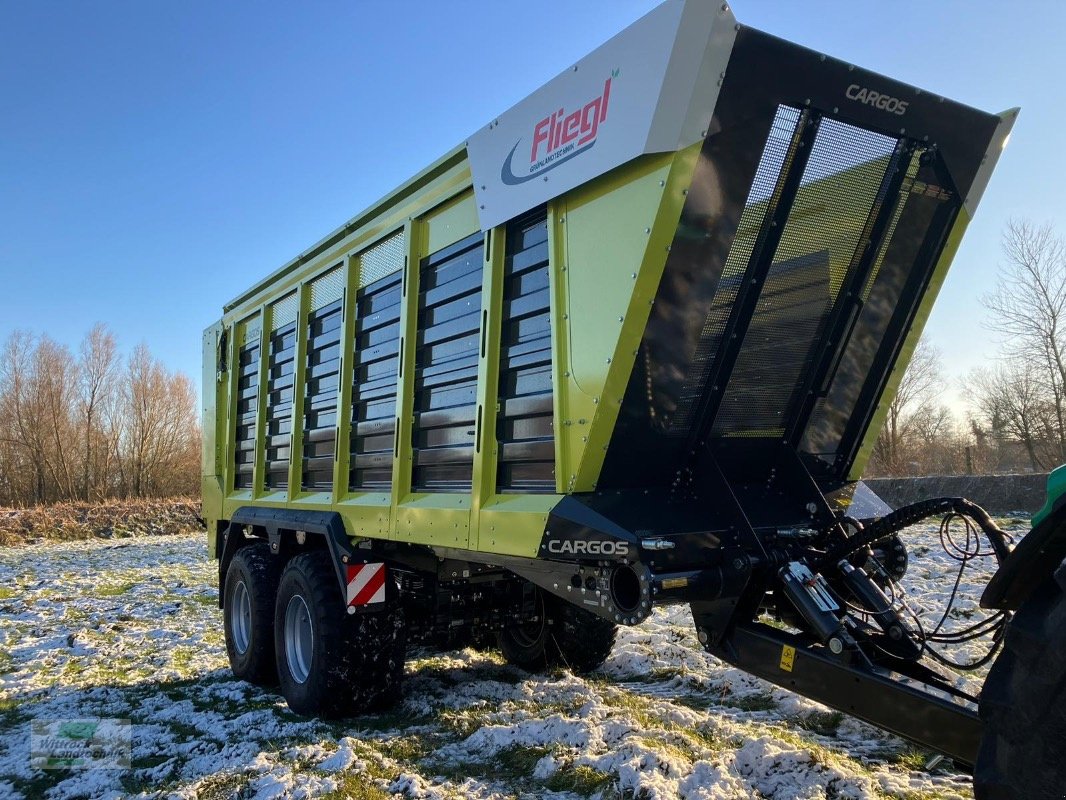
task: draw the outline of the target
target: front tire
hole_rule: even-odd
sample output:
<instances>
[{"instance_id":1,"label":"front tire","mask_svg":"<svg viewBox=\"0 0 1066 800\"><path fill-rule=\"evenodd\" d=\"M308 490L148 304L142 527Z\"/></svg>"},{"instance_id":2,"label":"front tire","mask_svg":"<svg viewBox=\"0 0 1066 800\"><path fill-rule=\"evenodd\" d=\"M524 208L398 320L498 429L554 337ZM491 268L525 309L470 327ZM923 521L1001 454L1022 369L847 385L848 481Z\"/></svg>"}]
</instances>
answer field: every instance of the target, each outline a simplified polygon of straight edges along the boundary
<instances>
[{"instance_id":1,"label":"front tire","mask_svg":"<svg viewBox=\"0 0 1066 800\"><path fill-rule=\"evenodd\" d=\"M281 569L280 560L272 554L266 541L243 546L235 554L226 573L223 608L225 643L232 672L237 678L259 686L274 686L277 682L274 649L274 607Z\"/></svg>"},{"instance_id":2,"label":"front tire","mask_svg":"<svg viewBox=\"0 0 1066 800\"><path fill-rule=\"evenodd\" d=\"M1066 761L1061 757L1066 735L1066 587L1052 578L1039 588L1023 605L1010 623L1001 653L991 669L981 694L980 710L984 731L974 775L975 796L979 800L1060 800L1066 790ZM1058 575L1066 577L1061 568Z\"/></svg>"},{"instance_id":3,"label":"front tire","mask_svg":"<svg viewBox=\"0 0 1066 800\"><path fill-rule=\"evenodd\" d=\"M401 605L392 590L382 608L348 615L329 554L323 550L297 555L287 565L281 577L274 616L275 655L281 691L291 710L300 715L327 718L339 718L380 709L394 703L400 696L406 643Z\"/></svg>"}]
</instances>

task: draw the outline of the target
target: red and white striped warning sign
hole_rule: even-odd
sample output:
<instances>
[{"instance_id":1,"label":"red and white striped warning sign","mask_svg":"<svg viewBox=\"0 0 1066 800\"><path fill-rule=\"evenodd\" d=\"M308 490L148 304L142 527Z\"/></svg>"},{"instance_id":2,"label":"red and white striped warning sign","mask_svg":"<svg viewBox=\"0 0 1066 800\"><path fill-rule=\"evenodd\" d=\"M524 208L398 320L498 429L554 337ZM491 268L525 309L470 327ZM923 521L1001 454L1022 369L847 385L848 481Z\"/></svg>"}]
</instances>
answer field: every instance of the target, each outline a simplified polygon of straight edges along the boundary
<instances>
[{"instance_id":1,"label":"red and white striped warning sign","mask_svg":"<svg viewBox=\"0 0 1066 800\"><path fill-rule=\"evenodd\" d=\"M359 606L374 603L384 602L386 573L385 565L381 563L370 563L366 564L351 564L347 566L347 587L346 598L348 606Z\"/></svg>"}]
</instances>

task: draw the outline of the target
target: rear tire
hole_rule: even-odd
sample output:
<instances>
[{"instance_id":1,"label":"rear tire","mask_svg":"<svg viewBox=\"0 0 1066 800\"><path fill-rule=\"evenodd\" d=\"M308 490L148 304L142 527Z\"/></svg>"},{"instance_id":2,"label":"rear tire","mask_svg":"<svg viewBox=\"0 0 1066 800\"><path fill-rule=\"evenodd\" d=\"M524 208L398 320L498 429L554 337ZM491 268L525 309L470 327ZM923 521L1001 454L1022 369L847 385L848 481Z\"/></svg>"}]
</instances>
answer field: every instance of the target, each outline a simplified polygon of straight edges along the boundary
<instances>
[{"instance_id":1,"label":"rear tire","mask_svg":"<svg viewBox=\"0 0 1066 800\"><path fill-rule=\"evenodd\" d=\"M276 664L281 690L291 710L300 715L327 718L340 718L383 708L396 702L400 697L406 645L402 608L392 587L388 587L387 599L382 608L348 615L329 554L323 550L297 555L287 565L281 577L274 618Z\"/></svg>"},{"instance_id":2,"label":"rear tire","mask_svg":"<svg viewBox=\"0 0 1066 800\"><path fill-rule=\"evenodd\" d=\"M224 589L223 615L226 649L233 674L237 678L259 686L273 686L278 684L274 651L274 609L281 568L280 559L272 554L267 543L258 542L240 548L234 556L227 571Z\"/></svg>"},{"instance_id":3,"label":"rear tire","mask_svg":"<svg viewBox=\"0 0 1066 800\"><path fill-rule=\"evenodd\" d=\"M1049 580L1026 601L1011 622L1007 631L1003 649L990 671L981 695L980 713L985 726L974 774L974 787L977 800L1059 800L1066 789L1066 761L1062 757L1063 744L1066 740L1066 591L1057 581Z\"/></svg>"},{"instance_id":4,"label":"rear tire","mask_svg":"<svg viewBox=\"0 0 1066 800\"><path fill-rule=\"evenodd\" d=\"M564 666L577 673L587 673L599 667L608 658L615 641L618 625L563 600L550 597L538 589L537 595L541 610L537 621L507 627L499 635L499 646L508 663L533 672L556 666Z\"/></svg>"}]
</instances>

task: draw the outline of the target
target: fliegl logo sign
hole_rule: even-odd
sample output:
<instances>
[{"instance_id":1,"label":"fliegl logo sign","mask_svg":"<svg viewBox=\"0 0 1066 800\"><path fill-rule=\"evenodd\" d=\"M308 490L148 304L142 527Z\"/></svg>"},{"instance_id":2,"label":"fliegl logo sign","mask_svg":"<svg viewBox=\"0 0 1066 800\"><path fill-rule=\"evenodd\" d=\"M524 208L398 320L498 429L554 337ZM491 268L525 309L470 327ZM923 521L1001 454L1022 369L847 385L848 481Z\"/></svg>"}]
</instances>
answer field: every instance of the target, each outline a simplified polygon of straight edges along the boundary
<instances>
[{"instance_id":1,"label":"fliegl logo sign","mask_svg":"<svg viewBox=\"0 0 1066 800\"><path fill-rule=\"evenodd\" d=\"M518 140L501 167L501 180L508 185L518 185L534 179L591 149L596 143L602 125L607 122L612 80L618 76L618 70L614 70L605 82L601 93L576 110L560 108L537 122L532 128L529 139L528 163L525 159L526 150L521 146L526 139Z\"/></svg>"}]
</instances>

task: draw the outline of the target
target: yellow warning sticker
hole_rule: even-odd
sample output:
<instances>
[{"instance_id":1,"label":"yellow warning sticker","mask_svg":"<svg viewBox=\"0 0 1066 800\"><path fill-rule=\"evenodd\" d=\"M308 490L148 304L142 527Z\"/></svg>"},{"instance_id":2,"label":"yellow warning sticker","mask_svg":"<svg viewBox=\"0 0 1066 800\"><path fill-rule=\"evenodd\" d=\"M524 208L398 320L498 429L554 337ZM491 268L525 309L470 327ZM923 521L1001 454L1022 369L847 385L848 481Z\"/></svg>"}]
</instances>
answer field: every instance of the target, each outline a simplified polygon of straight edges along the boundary
<instances>
[{"instance_id":1,"label":"yellow warning sticker","mask_svg":"<svg viewBox=\"0 0 1066 800\"><path fill-rule=\"evenodd\" d=\"M784 671L789 672L793 671L794 662L796 651L794 647L787 645L783 645L780 661L780 668Z\"/></svg>"}]
</instances>

